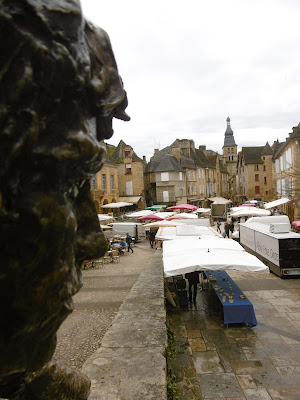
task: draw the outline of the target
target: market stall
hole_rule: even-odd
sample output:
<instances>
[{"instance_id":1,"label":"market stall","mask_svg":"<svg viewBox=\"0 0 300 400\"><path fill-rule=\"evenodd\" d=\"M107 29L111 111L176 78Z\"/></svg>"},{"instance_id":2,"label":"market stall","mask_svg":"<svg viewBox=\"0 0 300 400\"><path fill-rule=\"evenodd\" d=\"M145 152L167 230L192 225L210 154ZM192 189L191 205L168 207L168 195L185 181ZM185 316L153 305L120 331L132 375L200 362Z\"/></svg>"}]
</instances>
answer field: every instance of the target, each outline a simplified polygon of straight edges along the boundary
<instances>
[{"instance_id":1,"label":"market stall","mask_svg":"<svg viewBox=\"0 0 300 400\"><path fill-rule=\"evenodd\" d=\"M163 251L163 256L164 272L166 277L195 271L212 270L237 270L247 272L269 272L268 267L256 257L245 251L243 247L233 240L226 240L222 238L215 237L199 239L191 238L185 240L175 239L164 242Z\"/></svg>"}]
</instances>

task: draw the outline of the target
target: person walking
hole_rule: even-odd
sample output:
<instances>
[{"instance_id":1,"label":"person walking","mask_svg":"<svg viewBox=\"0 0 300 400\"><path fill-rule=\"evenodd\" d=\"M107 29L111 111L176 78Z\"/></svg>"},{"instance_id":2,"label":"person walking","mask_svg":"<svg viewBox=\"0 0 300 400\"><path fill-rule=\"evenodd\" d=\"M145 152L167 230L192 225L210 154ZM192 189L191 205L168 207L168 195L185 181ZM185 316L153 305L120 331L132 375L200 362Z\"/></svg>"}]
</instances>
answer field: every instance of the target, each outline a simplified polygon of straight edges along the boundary
<instances>
[{"instance_id":1,"label":"person walking","mask_svg":"<svg viewBox=\"0 0 300 400\"><path fill-rule=\"evenodd\" d=\"M217 226L217 233L218 231L221 235L221 228L220 230L221 223L218 219L216 226Z\"/></svg>"},{"instance_id":2,"label":"person walking","mask_svg":"<svg viewBox=\"0 0 300 400\"><path fill-rule=\"evenodd\" d=\"M228 238L229 238L229 231L230 231L228 222L226 220L224 227L225 233Z\"/></svg>"},{"instance_id":3,"label":"person walking","mask_svg":"<svg viewBox=\"0 0 300 400\"><path fill-rule=\"evenodd\" d=\"M185 276L189 283L189 301L191 302L193 297L193 301L196 302L197 292L197 287L200 281L199 278L199 272L197 271L196 271L189 273L185 274Z\"/></svg>"},{"instance_id":4,"label":"person walking","mask_svg":"<svg viewBox=\"0 0 300 400\"><path fill-rule=\"evenodd\" d=\"M149 240L151 248L155 247L154 246L155 238L155 232L152 230L150 230Z\"/></svg>"},{"instance_id":5,"label":"person walking","mask_svg":"<svg viewBox=\"0 0 300 400\"><path fill-rule=\"evenodd\" d=\"M229 225L229 229L231 233L231 238L234 231L234 224L232 221Z\"/></svg>"},{"instance_id":6,"label":"person walking","mask_svg":"<svg viewBox=\"0 0 300 400\"><path fill-rule=\"evenodd\" d=\"M130 249L132 252L133 253L134 252L131 246L132 241L132 237L128 234L130 233L126 233L126 241L128 248L128 253Z\"/></svg>"}]
</instances>

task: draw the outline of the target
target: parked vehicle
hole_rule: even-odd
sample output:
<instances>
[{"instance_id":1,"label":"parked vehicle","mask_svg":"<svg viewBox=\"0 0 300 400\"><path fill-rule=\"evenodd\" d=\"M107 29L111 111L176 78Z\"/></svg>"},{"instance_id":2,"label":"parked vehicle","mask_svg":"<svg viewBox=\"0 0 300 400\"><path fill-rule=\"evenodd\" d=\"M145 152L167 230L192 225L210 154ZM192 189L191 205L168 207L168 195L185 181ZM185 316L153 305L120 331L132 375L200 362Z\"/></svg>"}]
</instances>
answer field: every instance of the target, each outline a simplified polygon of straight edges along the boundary
<instances>
[{"instance_id":1,"label":"parked vehicle","mask_svg":"<svg viewBox=\"0 0 300 400\"><path fill-rule=\"evenodd\" d=\"M247 251L256 256L267 265L272 272L281 277L292 277L300 276L300 234L291 231L289 218L286 216L271 216L269 217L254 217L247 220L247 222L240 224L240 243Z\"/></svg>"},{"instance_id":2,"label":"parked vehicle","mask_svg":"<svg viewBox=\"0 0 300 400\"><path fill-rule=\"evenodd\" d=\"M123 236L126 236L126 233L129 233L132 237L135 242L137 242L142 239L146 239L145 229L143 228L143 224L139 223L131 222L116 222L108 224L108 226L112 227L112 234Z\"/></svg>"},{"instance_id":3,"label":"parked vehicle","mask_svg":"<svg viewBox=\"0 0 300 400\"><path fill-rule=\"evenodd\" d=\"M211 218L216 219L220 219L227 220L228 204L211 204Z\"/></svg>"}]
</instances>

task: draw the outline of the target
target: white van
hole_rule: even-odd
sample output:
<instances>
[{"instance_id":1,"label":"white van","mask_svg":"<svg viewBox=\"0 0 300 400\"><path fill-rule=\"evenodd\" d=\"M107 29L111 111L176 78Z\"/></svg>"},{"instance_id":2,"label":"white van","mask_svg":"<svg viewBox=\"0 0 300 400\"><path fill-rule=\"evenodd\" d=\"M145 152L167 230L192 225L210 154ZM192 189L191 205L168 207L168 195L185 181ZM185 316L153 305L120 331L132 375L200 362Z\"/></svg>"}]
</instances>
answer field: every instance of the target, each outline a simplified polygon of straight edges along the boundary
<instances>
[{"instance_id":1,"label":"white van","mask_svg":"<svg viewBox=\"0 0 300 400\"><path fill-rule=\"evenodd\" d=\"M143 224L139 223L131 222L116 222L108 224L108 226L112 227L112 233L117 235L126 236L126 233L129 233L130 237L131 235L134 241L138 241L146 238L145 229L143 228Z\"/></svg>"}]
</instances>

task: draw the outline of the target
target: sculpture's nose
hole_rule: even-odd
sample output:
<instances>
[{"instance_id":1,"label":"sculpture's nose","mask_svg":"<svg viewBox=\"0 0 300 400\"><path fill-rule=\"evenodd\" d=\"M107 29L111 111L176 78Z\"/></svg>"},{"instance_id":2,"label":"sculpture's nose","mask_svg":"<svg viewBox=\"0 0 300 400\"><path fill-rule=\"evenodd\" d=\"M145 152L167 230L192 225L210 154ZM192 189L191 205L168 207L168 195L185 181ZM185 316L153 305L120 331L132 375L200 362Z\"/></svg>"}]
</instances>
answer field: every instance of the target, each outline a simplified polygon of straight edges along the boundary
<instances>
[{"instance_id":1,"label":"sculpture's nose","mask_svg":"<svg viewBox=\"0 0 300 400\"><path fill-rule=\"evenodd\" d=\"M90 184L87 180L80 190L78 195L76 198L76 206L75 211L78 225L77 232L77 241L76 260L80 266L85 259L96 259L104 255L107 249L107 242L103 233L101 230L94 204L90 192Z\"/></svg>"}]
</instances>

